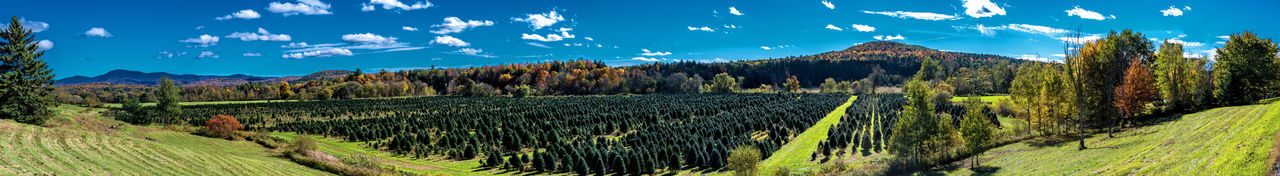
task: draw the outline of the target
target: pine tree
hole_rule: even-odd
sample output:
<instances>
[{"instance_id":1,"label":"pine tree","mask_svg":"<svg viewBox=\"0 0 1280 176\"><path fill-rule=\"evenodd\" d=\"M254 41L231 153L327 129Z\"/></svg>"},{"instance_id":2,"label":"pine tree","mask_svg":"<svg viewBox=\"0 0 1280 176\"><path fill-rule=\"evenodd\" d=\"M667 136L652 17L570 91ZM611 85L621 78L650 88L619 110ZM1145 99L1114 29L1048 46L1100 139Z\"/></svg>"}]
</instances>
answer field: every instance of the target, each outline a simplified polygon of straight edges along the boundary
<instances>
[{"instance_id":1,"label":"pine tree","mask_svg":"<svg viewBox=\"0 0 1280 176\"><path fill-rule=\"evenodd\" d=\"M180 116L182 112L181 106L179 104L180 99L179 94L179 88L175 86L173 80L166 77L160 79L160 89L155 93L159 97L156 105L159 115L166 128L169 125L176 123L178 116Z\"/></svg>"},{"instance_id":2,"label":"pine tree","mask_svg":"<svg viewBox=\"0 0 1280 176\"><path fill-rule=\"evenodd\" d=\"M47 108L53 106L57 103L48 95L53 89L49 86L53 84L53 75L47 65L40 58L44 53L39 48L32 32L23 28L16 16L11 19L10 27L0 32L0 61L4 62L0 66L0 119L14 119L18 122L32 124L42 124L54 114Z\"/></svg>"}]
</instances>

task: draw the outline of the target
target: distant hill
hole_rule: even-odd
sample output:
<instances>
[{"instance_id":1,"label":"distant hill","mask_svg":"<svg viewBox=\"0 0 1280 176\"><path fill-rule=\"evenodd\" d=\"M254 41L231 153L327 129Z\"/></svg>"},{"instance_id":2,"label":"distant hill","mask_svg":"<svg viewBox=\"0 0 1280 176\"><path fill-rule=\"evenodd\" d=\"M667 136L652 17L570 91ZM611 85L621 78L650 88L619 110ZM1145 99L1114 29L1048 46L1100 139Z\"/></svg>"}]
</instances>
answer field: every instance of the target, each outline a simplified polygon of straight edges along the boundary
<instances>
[{"instance_id":1,"label":"distant hill","mask_svg":"<svg viewBox=\"0 0 1280 176\"><path fill-rule=\"evenodd\" d=\"M940 65L947 71L963 67L991 65L1002 62L1019 63L1023 60L997 55L942 51L920 46L888 41L875 41L861 44L840 50L811 55L769 59L736 61L717 63L686 62L645 64L627 67L631 69L653 72L671 73L682 72L692 75L696 74L707 79L718 73L725 73L746 78L743 86L752 87L762 84L773 84L784 82L788 76L796 76L803 87L815 87L826 78L833 78L837 80L857 80L867 77L877 67L883 70L883 76L876 82L885 83L898 83L904 78L910 78L918 69L922 59L927 57L940 61Z\"/></svg>"},{"instance_id":2,"label":"distant hill","mask_svg":"<svg viewBox=\"0 0 1280 176\"><path fill-rule=\"evenodd\" d=\"M352 73L351 71L341 70L330 70L322 71L302 76L276 77L270 77L256 76L241 74L228 75L224 76L210 75L176 74L161 72L153 72L149 73L127 70L114 70L101 75L92 77L80 76L75 76L57 80L55 85L62 86L95 83L130 84L149 86L153 86L158 85L160 78L167 77L175 81L175 84L182 86L197 86L201 85L226 86L237 85L252 82L273 82L286 81L291 82L340 77Z\"/></svg>"}]
</instances>

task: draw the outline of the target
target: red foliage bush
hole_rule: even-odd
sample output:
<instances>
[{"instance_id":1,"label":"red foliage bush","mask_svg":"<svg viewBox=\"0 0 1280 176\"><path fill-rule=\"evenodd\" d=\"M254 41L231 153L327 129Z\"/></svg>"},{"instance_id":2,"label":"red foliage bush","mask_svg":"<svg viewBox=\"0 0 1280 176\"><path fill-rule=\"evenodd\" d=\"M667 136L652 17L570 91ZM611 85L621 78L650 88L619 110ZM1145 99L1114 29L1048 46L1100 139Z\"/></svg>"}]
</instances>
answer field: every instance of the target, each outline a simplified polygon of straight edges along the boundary
<instances>
[{"instance_id":1,"label":"red foliage bush","mask_svg":"<svg viewBox=\"0 0 1280 176\"><path fill-rule=\"evenodd\" d=\"M205 125L205 130L211 135L218 137L228 138L232 136L234 132L243 128L241 125L234 117L226 115L217 115L208 120Z\"/></svg>"}]
</instances>

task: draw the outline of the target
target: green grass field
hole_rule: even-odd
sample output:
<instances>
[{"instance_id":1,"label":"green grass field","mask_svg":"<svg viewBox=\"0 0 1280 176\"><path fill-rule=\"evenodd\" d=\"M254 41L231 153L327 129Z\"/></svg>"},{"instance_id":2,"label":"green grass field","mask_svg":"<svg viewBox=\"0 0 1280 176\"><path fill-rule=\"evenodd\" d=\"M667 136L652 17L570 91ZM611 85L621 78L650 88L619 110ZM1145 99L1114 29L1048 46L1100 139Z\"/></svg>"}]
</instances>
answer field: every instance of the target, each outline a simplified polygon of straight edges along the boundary
<instances>
[{"instance_id":1,"label":"green grass field","mask_svg":"<svg viewBox=\"0 0 1280 176\"><path fill-rule=\"evenodd\" d=\"M988 167L980 174L966 168L937 171L949 175L990 174L1001 175L1263 175L1271 169L1267 164L1268 157L1274 151L1280 125L1280 103L1274 102L1267 104L1217 108L1185 115L1169 121L1132 129L1117 133L1115 138L1110 138L1104 133L1095 135L1085 140L1089 149L1079 151L1074 140L1055 144L1045 144L1033 140L1004 146L989 150L980 157L981 165Z\"/></svg>"},{"instance_id":2,"label":"green grass field","mask_svg":"<svg viewBox=\"0 0 1280 176\"><path fill-rule=\"evenodd\" d=\"M394 167L398 170L419 174L430 175L441 174L445 174L457 176L472 175L493 175L498 173L485 170L474 170L481 166L478 159L463 161L453 161L434 156L427 158L412 158L396 155L385 151L375 150L365 147L364 142L348 142L340 139L328 138L317 136L311 136L317 143L320 151L339 157L355 154L361 154L379 157L384 165ZM278 132L270 134L272 136L292 140L297 134L290 132Z\"/></svg>"},{"instance_id":3,"label":"green grass field","mask_svg":"<svg viewBox=\"0 0 1280 176\"><path fill-rule=\"evenodd\" d=\"M820 141L824 140L828 137L827 134L831 127L837 124L847 109L857 97L853 96L843 104L832 111L825 117L808 129L796 136L789 142L783 146L771 156L760 163L760 167L763 171L768 172L777 167L787 167L793 170L801 168L809 168L818 165L818 163L809 161L811 154L815 152Z\"/></svg>"},{"instance_id":4,"label":"green grass field","mask_svg":"<svg viewBox=\"0 0 1280 176\"><path fill-rule=\"evenodd\" d=\"M246 101L216 101L194 102L179 102L180 105L196 105L217 104L228 104L251 103L267 103L269 100L248 100ZM116 103L109 103L104 106L111 107L120 107L123 105ZM269 102L295 102L298 100L272 100ZM155 106L156 103L152 102L153 103L141 103L142 106Z\"/></svg>"},{"instance_id":5,"label":"green grass field","mask_svg":"<svg viewBox=\"0 0 1280 176\"><path fill-rule=\"evenodd\" d=\"M18 123L8 120L0 120L0 175L332 175L326 172L296 164L252 142L216 139L149 127L133 126L98 116L100 109L88 109L67 105L63 105L54 109L59 114L51 122L53 127L42 127Z\"/></svg>"},{"instance_id":6,"label":"green grass field","mask_svg":"<svg viewBox=\"0 0 1280 176\"><path fill-rule=\"evenodd\" d=\"M989 102L993 103L1005 98L1009 98L1009 95L998 95L994 96L980 96L978 97L981 101L985 102ZM961 102L966 100L970 97L965 97L955 96L957 97L952 97L950 101L957 102Z\"/></svg>"}]
</instances>

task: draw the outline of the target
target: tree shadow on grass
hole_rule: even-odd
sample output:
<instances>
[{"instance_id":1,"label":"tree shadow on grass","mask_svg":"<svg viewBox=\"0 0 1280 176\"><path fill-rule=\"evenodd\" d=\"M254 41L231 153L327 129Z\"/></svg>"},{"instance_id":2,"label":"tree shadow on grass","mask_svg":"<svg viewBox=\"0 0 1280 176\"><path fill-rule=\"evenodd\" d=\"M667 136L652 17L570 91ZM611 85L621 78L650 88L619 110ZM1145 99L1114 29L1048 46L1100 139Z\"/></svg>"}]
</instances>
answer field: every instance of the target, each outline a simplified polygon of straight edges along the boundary
<instances>
[{"instance_id":1,"label":"tree shadow on grass","mask_svg":"<svg viewBox=\"0 0 1280 176\"><path fill-rule=\"evenodd\" d=\"M993 175L1001 169L1000 167L990 166L983 166L979 166L971 169L974 173L972 175L986 176Z\"/></svg>"}]
</instances>

